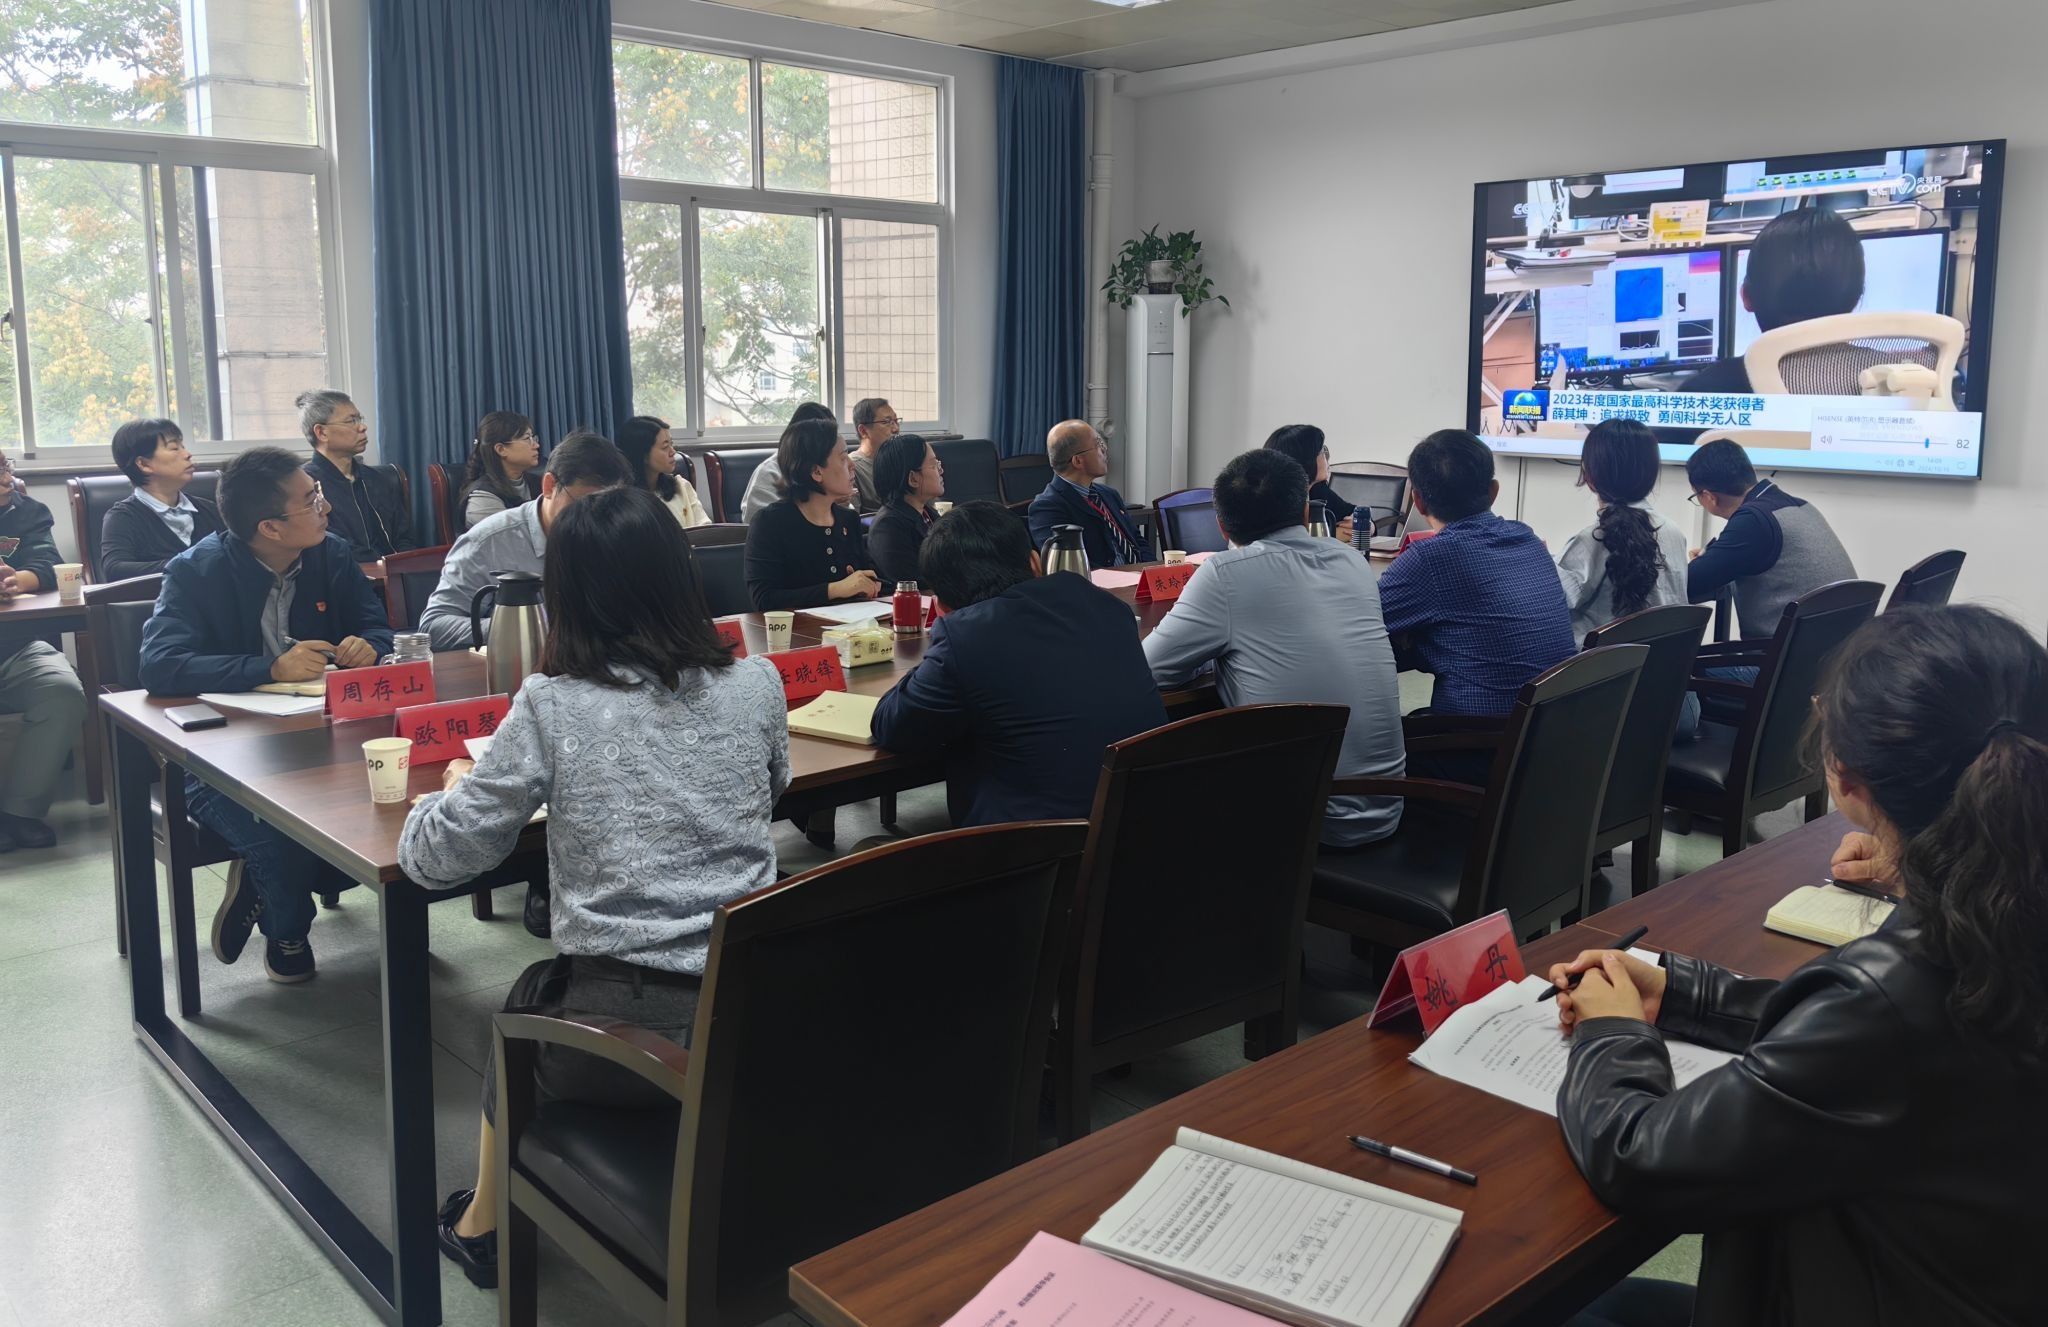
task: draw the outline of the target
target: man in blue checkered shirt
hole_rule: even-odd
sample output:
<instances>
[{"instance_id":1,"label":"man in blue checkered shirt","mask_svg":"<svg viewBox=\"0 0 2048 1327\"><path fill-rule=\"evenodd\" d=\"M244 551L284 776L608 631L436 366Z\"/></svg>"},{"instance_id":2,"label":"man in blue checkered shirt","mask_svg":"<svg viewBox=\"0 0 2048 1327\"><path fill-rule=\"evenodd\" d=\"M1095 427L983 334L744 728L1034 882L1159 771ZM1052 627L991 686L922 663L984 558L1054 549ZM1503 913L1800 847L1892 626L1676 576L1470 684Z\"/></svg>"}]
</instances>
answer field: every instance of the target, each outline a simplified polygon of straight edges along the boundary
<instances>
[{"instance_id":1,"label":"man in blue checkered shirt","mask_svg":"<svg viewBox=\"0 0 2048 1327\"><path fill-rule=\"evenodd\" d=\"M1401 665L1435 675L1431 713L1482 716L1506 715L1524 683L1576 652L1569 611L1555 563L1536 533L1522 522L1504 519L1491 510L1499 491L1491 450L1468 431L1451 429L1436 431L1413 448L1408 461L1410 488L1416 508L1438 533L1403 550L1380 578L1379 589L1386 623Z\"/></svg>"}]
</instances>

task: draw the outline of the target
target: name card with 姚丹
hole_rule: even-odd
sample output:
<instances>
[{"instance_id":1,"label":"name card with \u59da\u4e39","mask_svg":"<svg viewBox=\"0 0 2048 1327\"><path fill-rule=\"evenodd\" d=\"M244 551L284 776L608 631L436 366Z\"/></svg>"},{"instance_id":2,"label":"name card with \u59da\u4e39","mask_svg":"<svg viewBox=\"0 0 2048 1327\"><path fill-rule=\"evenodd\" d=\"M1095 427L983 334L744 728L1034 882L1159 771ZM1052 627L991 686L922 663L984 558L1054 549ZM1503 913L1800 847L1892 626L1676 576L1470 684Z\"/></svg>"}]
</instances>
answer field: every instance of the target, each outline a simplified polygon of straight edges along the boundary
<instances>
[{"instance_id":1,"label":"name card with \u59da\u4e39","mask_svg":"<svg viewBox=\"0 0 2048 1327\"><path fill-rule=\"evenodd\" d=\"M404 708L396 711L396 736L412 739L412 765L419 766L445 762L466 755L468 739L492 735L512 706L510 696L499 694Z\"/></svg>"},{"instance_id":2,"label":"name card with \u59da\u4e39","mask_svg":"<svg viewBox=\"0 0 2048 1327\"><path fill-rule=\"evenodd\" d=\"M735 658L745 658L748 654L743 627L738 619L716 619L713 624L719 639L731 645Z\"/></svg>"},{"instance_id":3,"label":"name card with \u59da\u4e39","mask_svg":"<svg viewBox=\"0 0 2048 1327\"><path fill-rule=\"evenodd\" d=\"M843 691L847 688L837 649L833 645L770 653L763 656L773 661L781 676L787 703L792 706L808 701L827 691Z\"/></svg>"},{"instance_id":4,"label":"name card with \u59da\u4e39","mask_svg":"<svg viewBox=\"0 0 2048 1327\"><path fill-rule=\"evenodd\" d=\"M1413 1009L1420 1015L1426 1036L1458 1007L1479 999L1500 986L1522 980L1526 973L1515 941L1508 913L1503 909L1400 952L1367 1025L1377 1027Z\"/></svg>"},{"instance_id":5,"label":"name card with \u59da\u4e39","mask_svg":"<svg viewBox=\"0 0 2048 1327\"><path fill-rule=\"evenodd\" d=\"M338 721L377 717L393 713L402 708L431 704L437 699L432 663L423 661L377 667L341 670L328 673L325 678L325 708L328 715Z\"/></svg>"},{"instance_id":6,"label":"name card with \u59da\u4e39","mask_svg":"<svg viewBox=\"0 0 2048 1327\"><path fill-rule=\"evenodd\" d=\"M1141 574L1136 590L1136 599L1141 602L1165 602L1177 599L1199 569L1200 564L1180 563L1147 568Z\"/></svg>"}]
</instances>

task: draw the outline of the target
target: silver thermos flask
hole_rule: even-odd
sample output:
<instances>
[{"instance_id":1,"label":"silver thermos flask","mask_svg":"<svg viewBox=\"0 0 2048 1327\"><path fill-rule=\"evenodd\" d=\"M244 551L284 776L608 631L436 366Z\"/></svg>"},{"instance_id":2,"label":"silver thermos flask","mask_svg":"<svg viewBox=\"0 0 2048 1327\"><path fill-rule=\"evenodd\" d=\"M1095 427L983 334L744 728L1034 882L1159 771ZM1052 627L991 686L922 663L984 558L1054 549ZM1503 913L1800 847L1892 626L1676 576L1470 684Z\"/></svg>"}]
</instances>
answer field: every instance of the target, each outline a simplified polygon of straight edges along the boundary
<instances>
[{"instance_id":1,"label":"silver thermos flask","mask_svg":"<svg viewBox=\"0 0 2048 1327\"><path fill-rule=\"evenodd\" d=\"M1083 531L1080 526L1070 525L1053 526L1053 534L1041 551L1044 575L1058 572L1073 572L1087 577L1091 570L1083 544Z\"/></svg>"},{"instance_id":2,"label":"silver thermos flask","mask_svg":"<svg viewBox=\"0 0 2048 1327\"><path fill-rule=\"evenodd\" d=\"M541 603L542 579L527 573L498 573L493 584L478 590L471 604L472 639L474 644L485 644L481 612L486 598L493 599L486 660L486 689L489 694L515 695L526 677L539 670L546 629Z\"/></svg>"}]
</instances>

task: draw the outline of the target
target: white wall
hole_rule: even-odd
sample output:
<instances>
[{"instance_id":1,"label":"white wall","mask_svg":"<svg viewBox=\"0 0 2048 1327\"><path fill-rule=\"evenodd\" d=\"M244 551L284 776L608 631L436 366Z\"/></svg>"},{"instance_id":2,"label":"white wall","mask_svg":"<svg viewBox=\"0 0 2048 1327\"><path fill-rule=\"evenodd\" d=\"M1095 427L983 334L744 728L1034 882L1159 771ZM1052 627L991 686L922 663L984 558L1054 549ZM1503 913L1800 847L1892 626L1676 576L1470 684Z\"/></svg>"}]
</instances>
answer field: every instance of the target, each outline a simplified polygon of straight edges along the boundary
<instances>
[{"instance_id":1,"label":"white wall","mask_svg":"<svg viewBox=\"0 0 2048 1327\"><path fill-rule=\"evenodd\" d=\"M2048 204L2048 88L2039 71L2045 20L2036 0L1773 0L1761 4L1119 102L1118 114L1137 123L1135 170L1119 159L1119 183L1135 180L1134 230L1157 221L1198 230L1231 310L1208 307L1196 315L1192 418L1196 473L1208 473L1283 422L1317 422L1329 432L1335 459L1399 459L1424 432L1465 421L1472 184L1496 178L1915 141L2010 139L1984 479L1978 483L1788 474L1787 486L1825 511L1864 576L1888 582L1922 554L1953 545L1970 551L1958 596L1995 602L2038 626L2048 621L2048 576L2041 575L2048 503L2048 448L2034 437L2048 411L2048 380L2041 379L2048 277L2040 243ZM1524 515L1556 549L1592 512L1569 465L1527 461ZM1668 468L1657 501L1672 519L1690 516L1682 472ZM1518 462L1503 462L1504 509L1514 504Z\"/></svg>"}]
</instances>

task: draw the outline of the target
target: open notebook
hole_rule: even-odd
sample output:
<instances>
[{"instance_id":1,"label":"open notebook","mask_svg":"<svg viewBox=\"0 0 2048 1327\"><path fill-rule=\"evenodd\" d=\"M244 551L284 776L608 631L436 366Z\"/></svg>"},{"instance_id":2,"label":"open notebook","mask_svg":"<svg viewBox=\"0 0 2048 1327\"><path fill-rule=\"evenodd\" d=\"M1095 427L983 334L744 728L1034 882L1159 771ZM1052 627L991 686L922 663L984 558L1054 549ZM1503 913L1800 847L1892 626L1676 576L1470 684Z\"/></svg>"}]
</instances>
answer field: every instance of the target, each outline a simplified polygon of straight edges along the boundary
<instances>
[{"instance_id":1,"label":"open notebook","mask_svg":"<svg viewBox=\"0 0 2048 1327\"><path fill-rule=\"evenodd\" d=\"M1400 1327L1408 1321L1449 1253L1463 1220L1459 1210L1297 1161L1185 1128L1139 1181L1083 1238L1082 1244L1230 1302L1295 1323L1326 1327Z\"/></svg>"},{"instance_id":2,"label":"open notebook","mask_svg":"<svg viewBox=\"0 0 2048 1327\"><path fill-rule=\"evenodd\" d=\"M1838 946L1874 933L1890 916L1896 905L1826 884L1798 887L1770 909L1764 922L1765 928L1828 946Z\"/></svg>"}]
</instances>

